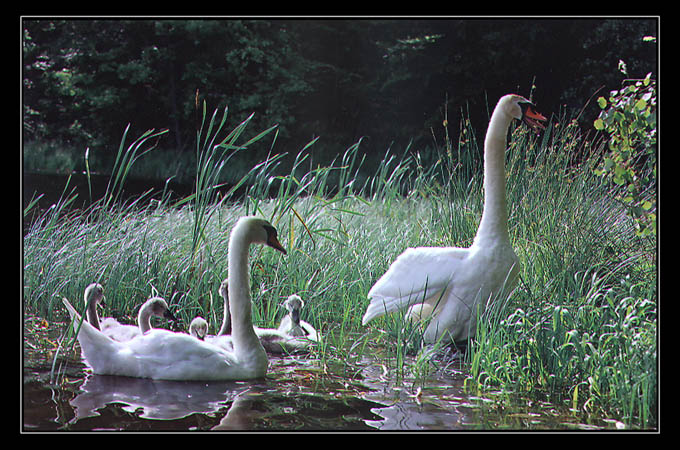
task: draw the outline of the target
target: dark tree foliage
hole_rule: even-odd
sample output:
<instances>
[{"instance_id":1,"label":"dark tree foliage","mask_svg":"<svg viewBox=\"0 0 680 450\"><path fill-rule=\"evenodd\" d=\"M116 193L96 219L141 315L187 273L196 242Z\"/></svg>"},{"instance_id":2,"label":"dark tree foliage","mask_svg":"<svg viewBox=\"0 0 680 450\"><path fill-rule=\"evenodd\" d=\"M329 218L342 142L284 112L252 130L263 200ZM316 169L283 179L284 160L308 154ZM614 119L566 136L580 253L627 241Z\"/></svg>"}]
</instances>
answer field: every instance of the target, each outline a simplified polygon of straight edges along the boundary
<instances>
[{"instance_id":1,"label":"dark tree foliage","mask_svg":"<svg viewBox=\"0 0 680 450\"><path fill-rule=\"evenodd\" d=\"M28 19L23 20L23 81L24 141L58 142L82 148L116 149L123 129L130 122L138 134L150 128L171 130L162 147L174 157L193 151L197 120L196 93L212 109L227 106L234 125L254 112L253 133L278 123L277 151L296 151L315 136L323 136L313 149L316 160L323 163L362 137L378 160L393 143L402 150L410 140L421 148L433 145L431 128L441 127L444 103L448 100L449 123L455 124L463 110L481 136L490 112L499 96L511 92L533 97L545 114L576 113L600 88L604 92L618 88L624 76L616 70L619 60L626 61L630 77L656 76L657 45L642 41L643 36L657 36L658 21L654 18L591 19L543 19L295 20L266 20ZM590 126L599 111L594 103L580 117L584 126Z\"/></svg>"}]
</instances>

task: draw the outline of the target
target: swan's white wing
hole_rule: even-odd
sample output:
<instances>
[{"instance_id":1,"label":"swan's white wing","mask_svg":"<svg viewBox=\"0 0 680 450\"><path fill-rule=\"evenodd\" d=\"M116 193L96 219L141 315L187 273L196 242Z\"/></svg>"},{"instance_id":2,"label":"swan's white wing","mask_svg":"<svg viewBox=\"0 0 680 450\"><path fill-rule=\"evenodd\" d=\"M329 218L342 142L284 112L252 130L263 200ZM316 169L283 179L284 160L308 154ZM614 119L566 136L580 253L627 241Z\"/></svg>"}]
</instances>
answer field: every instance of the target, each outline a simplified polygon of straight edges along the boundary
<instances>
[{"instance_id":1,"label":"swan's white wing","mask_svg":"<svg viewBox=\"0 0 680 450\"><path fill-rule=\"evenodd\" d=\"M466 249L449 247L420 247L407 249L394 261L388 270L375 284L369 292L368 296L371 301L361 321L364 325L372 319L394 311L406 308L416 303L420 303L438 293L451 286L454 275L463 260L468 257L470 250Z\"/></svg>"},{"instance_id":2,"label":"swan's white wing","mask_svg":"<svg viewBox=\"0 0 680 450\"><path fill-rule=\"evenodd\" d=\"M233 346L233 339L231 335L219 335L215 336L209 335L204 338L204 341L221 348L226 350L232 352L234 351Z\"/></svg>"},{"instance_id":3,"label":"swan's white wing","mask_svg":"<svg viewBox=\"0 0 680 450\"><path fill-rule=\"evenodd\" d=\"M186 380L237 379L242 376L239 370L239 365L234 354L184 333L177 333L162 329L153 329L145 334L126 342L127 350L135 358L131 358L126 369L126 375L148 378L172 380Z\"/></svg>"},{"instance_id":4,"label":"swan's white wing","mask_svg":"<svg viewBox=\"0 0 680 450\"><path fill-rule=\"evenodd\" d=\"M121 342L126 342L142 334L141 331L137 325L127 325L121 324L113 318L105 318L100 321L100 329L102 333L114 340Z\"/></svg>"},{"instance_id":5,"label":"swan's white wing","mask_svg":"<svg viewBox=\"0 0 680 450\"><path fill-rule=\"evenodd\" d=\"M319 341L318 334L316 330L312 325L307 322L301 320L300 323L301 327L302 327L306 334L306 338L312 341L317 342Z\"/></svg>"}]
</instances>

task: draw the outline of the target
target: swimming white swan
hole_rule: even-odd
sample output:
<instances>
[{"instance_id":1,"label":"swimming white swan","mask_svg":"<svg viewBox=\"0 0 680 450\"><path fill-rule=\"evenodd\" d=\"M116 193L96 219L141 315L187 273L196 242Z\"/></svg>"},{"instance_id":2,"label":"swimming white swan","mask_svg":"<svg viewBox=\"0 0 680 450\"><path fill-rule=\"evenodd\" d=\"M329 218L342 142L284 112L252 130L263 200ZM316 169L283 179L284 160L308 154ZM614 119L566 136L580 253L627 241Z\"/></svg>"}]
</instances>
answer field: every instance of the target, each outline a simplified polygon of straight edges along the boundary
<instances>
[{"instance_id":1,"label":"swimming white swan","mask_svg":"<svg viewBox=\"0 0 680 450\"><path fill-rule=\"evenodd\" d=\"M164 299L156 296L147 300L141 307L138 314L137 325L125 325L112 318L105 318L101 320L100 325L101 332L112 339L121 342L128 341L147 332L152 329L150 320L152 316L163 318L170 320L177 321L177 318L173 315Z\"/></svg>"},{"instance_id":2,"label":"swimming white swan","mask_svg":"<svg viewBox=\"0 0 680 450\"><path fill-rule=\"evenodd\" d=\"M268 365L268 358L252 326L251 298L249 286L248 249L251 244L264 244L286 253L277 238L276 229L266 220L254 217L243 217L237 222L232 231L229 241L228 263L230 284L229 289L233 353L184 333L176 333L162 329L152 329L146 333L126 342L113 341L87 322L83 322L77 337L85 360L95 374L119 375L143 378L174 380L245 380L265 376ZM64 297L63 301L74 323L80 321L79 314Z\"/></svg>"},{"instance_id":3,"label":"swimming white swan","mask_svg":"<svg viewBox=\"0 0 680 450\"><path fill-rule=\"evenodd\" d=\"M364 325L375 318L394 311L408 308L407 318L427 325L423 336L425 343L435 343L440 337L460 342L474 335L477 315L482 312L487 303L509 293L515 284L519 271L519 260L512 248L508 231L508 219L505 190L505 151L509 126L513 119L520 119L533 128L544 128L540 122L547 119L534 110L534 106L529 100L517 95L506 95L500 99L492 114L485 138L484 159L484 206L481 221L472 245L468 248L438 247L409 248L396 259L385 274L377 281L368 294L370 301L362 321Z\"/></svg>"},{"instance_id":4,"label":"swimming white swan","mask_svg":"<svg viewBox=\"0 0 680 450\"><path fill-rule=\"evenodd\" d=\"M296 294L288 298L297 297L299 303L292 299L290 303L290 308L297 311L290 314L296 314L299 325L304 324L306 327L299 332L305 335L292 333L288 333L291 327L287 326L282 327L283 323L286 319L291 320L288 316L284 317L281 324L278 329L274 329L254 327L255 332L262 345L267 352L279 354L282 353L290 353L308 350L313 343L318 341L318 336L316 330L309 324L303 321L299 321L299 310L303 304L302 300ZM213 336L209 335L204 337L205 341L230 351L233 347L232 337L229 333L231 328L225 324L231 323L229 315L229 296L228 292L229 280L225 278L220 285L219 292L224 301L224 320L218 335ZM195 332L197 336L199 332L200 321L195 324ZM287 300L284 305L289 301Z\"/></svg>"}]
</instances>

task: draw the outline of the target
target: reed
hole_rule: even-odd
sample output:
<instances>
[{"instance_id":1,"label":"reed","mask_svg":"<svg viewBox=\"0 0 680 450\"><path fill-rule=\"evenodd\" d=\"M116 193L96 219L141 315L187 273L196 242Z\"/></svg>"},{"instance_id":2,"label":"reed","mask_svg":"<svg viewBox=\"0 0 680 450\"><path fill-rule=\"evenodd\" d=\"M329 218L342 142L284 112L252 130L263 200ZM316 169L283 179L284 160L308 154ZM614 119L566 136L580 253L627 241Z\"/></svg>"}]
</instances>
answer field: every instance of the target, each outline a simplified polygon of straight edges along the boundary
<instances>
[{"instance_id":1,"label":"reed","mask_svg":"<svg viewBox=\"0 0 680 450\"><path fill-rule=\"evenodd\" d=\"M511 207L511 232L522 263L521 282L506 305L489 309L478 325L478 337L473 342L471 382L479 387L498 386L522 392L535 390L589 412L615 411L628 423L646 427L654 424L656 403L649 394L656 391L656 269L648 259L654 255L654 242L635 239L631 221L620 206L610 200L608 189L597 180L589 166L589 158L579 165L570 161L569 146L575 147L580 137L569 123L561 132L540 144L522 135L515 134L509 157L510 182L507 190ZM638 324L633 333L625 316ZM526 152L533 144L535 151Z\"/></svg>"},{"instance_id":2,"label":"reed","mask_svg":"<svg viewBox=\"0 0 680 450\"><path fill-rule=\"evenodd\" d=\"M35 222L24 239L24 305L49 319L65 316L54 304L63 296L77 302L88 283L98 281L105 287L107 314L133 322L136 308L153 292L165 297L185 325L198 313L209 320L211 333L218 331L223 305L216 289L226 275L228 232L240 216L255 213L273 221L288 252L287 256L258 248L251 253L253 317L257 326L274 327L284 314L278 303L296 292L307 302L301 317L323 332L323 340L312 355L328 366L344 366L349 374L363 354L374 351L386 356L398 370L411 370L425 377L430 359L421 351L413 368L405 356L421 349L420 329L406 324L398 313L378 320L365 328L360 325L370 287L406 247L424 245L470 246L482 211L481 149L468 132L462 133L456 147L448 141L433 150L408 148L399 154L389 150L375 172L366 174L361 140L350 147L328 167L314 167L305 145L297 154L288 173L281 174L282 155L272 151L236 183L247 188L244 198L235 198L235 188L220 199L216 195L226 161L270 134L276 142L274 126L250 139L243 138L249 118L223 137L227 114L207 116L204 105L202 124L197 133L196 192L177 203L139 201L126 205L113 201L97 203L86 211L70 211L68 189L57 204ZM656 424L656 273L654 240L635 237L628 219L590 169L599 152L566 118L538 138L515 127L507 158L511 238L522 263L520 283L506 302L493 305L483 313L467 355L469 389L501 388L512 392L542 392L581 410L617 415L633 426L646 427ZM121 155L121 161L135 162L134 155ZM125 169L116 183L124 183Z\"/></svg>"}]
</instances>

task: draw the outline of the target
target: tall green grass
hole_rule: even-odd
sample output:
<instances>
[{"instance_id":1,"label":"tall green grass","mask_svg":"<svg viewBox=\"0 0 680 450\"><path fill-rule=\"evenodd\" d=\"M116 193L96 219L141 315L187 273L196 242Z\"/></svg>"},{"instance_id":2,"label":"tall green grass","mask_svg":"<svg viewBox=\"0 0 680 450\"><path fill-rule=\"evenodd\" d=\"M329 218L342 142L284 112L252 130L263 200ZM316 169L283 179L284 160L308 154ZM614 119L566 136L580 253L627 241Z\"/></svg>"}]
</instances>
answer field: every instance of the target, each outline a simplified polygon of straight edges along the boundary
<instances>
[{"instance_id":1,"label":"tall green grass","mask_svg":"<svg viewBox=\"0 0 680 450\"><path fill-rule=\"evenodd\" d=\"M656 418L657 371L656 358L656 274L654 241L635 239L631 220L620 206L610 200L607 186L601 184L593 174L591 154L579 165L570 160L579 144L581 136L574 124L561 123L562 129L539 146L518 129L510 149L508 198L511 209L511 232L517 252L522 262L521 282L507 303L490 309L478 324L478 336L473 343L471 379L479 387L500 386L517 391L536 391L564 401L573 408L619 415L630 425L645 427L654 426Z\"/></svg>"},{"instance_id":2,"label":"tall green grass","mask_svg":"<svg viewBox=\"0 0 680 450\"><path fill-rule=\"evenodd\" d=\"M83 212L68 209L69 195L38 219L24 238L24 305L48 318L65 317L58 305L61 295L78 302L87 284L96 281L104 284L107 314L133 320L137 308L151 294L163 295L186 325L197 313L208 319L213 333L219 328L223 303L216 290L227 273L228 232L241 215L258 214L273 222L288 253L286 257L265 248L253 248L251 255L254 320L258 326L274 326L283 314L279 305L290 293L298 293L307 303L301 315L325 335L313 357L352 373L352 363L369 351L393 356L403 369L406 354L420 348L420 330L406 327L402 315L391 315L363 328L360 323L370 287L405 248L422 245L470 246L482 212L482 152L467 122L462 123L457 143L446 142L433 150L409 148L398 154L388 151L375 172L365 170L363 142L358 141L328 167L315 167L307 151L313 140L298 152L288 174L280 171L283 155L274 153L274 143L267 158L252 168L238 184L247 187L245 197L235 198L234 190L220 199L215 194L225 162L271 133L276 141L274 127L247 139L248 118L226 134L226 110L220 119L216 112L208 122L204 106L202 125L197 133L196 193L180 202L138 200L130 204L104 201ZM590 168L602 149L589 141L564 117L539 138L518 127L513 130L507 161L508 197L511 239L522 263L520 283L507 301L491 306L483 315L467 355L470 389L501 388L522 393L545 392L577 409L621 416L632 426L647 427L656 424L656 270L653 241L635 238L629 221ZM426 358L419 357L416 372L425 373Z\"/></svg>"}]
</instances>

